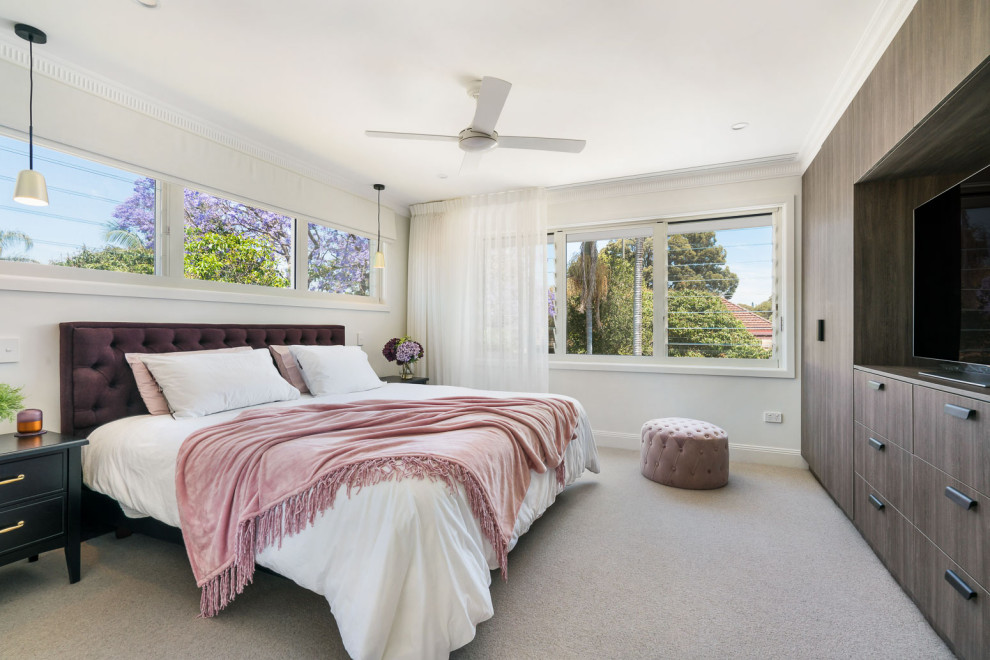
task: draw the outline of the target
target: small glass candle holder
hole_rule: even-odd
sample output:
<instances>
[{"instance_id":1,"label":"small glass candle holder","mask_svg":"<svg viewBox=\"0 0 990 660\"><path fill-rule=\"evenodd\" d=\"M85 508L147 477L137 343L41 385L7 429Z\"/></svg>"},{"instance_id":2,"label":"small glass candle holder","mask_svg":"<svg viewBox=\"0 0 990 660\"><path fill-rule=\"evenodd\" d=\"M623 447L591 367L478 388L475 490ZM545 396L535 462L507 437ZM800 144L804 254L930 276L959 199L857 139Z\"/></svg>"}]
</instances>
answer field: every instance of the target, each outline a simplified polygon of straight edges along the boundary
<instances>
[{"instance_id":1,"label":"small glass candle holder","mask_svg":"<svg viewBox=\"0 0 990 660\"><path fill-rule=\"evenodd\" d=\"M43 415L41 409L26 409L17 413L16 423L17 427L17 435L21 436L30 435L37 435L44 432L42 427L43 425Z\"/></svg>"}]
</instances>

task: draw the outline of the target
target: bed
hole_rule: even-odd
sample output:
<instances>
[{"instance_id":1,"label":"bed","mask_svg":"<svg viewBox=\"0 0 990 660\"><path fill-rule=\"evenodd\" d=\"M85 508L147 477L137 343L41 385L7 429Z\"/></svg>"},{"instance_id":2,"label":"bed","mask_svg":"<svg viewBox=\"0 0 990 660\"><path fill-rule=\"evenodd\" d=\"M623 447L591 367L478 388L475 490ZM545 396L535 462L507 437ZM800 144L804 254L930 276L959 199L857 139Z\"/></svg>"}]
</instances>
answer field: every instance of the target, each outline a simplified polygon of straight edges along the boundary
<instances>
[{"instance_id":1,"label":"bed","mask_svg":"<svg viewBox=\"0 0 990 660\"><path fill-rule=\"evenodd\" d=\"M430 479L402 479L365 487L339 498L308 527L255 554L256 563L328 598L347 652L356 658L441 658L473 639L476 625L494 615L489 588L498 557L479 526L464 491ZM155 519L151 529L175 532L180 524L175 491L175 459L187 435L238 416L239 410L190 419L148 415L124 353L161 353L247 346L263 349L269 345L343 345L343 326L240 325L121 323L67 323L60 325L62 432L91 439L83 458L84 483L95 495L89 501L112 498L117 513L135 521ZM598 471L598 458L586 416L576 401L579 413L575 435L563 454L561 485L554 470L532 474L513 529L509 549L554 500L560 491L587 470ZM470 395L496 398L510 393L481 392L441 386L390 384L370 392L313 397L261 405L275 409L319 403L336 405L368 399L406 401Z\"/></svg>"}]
</instances>

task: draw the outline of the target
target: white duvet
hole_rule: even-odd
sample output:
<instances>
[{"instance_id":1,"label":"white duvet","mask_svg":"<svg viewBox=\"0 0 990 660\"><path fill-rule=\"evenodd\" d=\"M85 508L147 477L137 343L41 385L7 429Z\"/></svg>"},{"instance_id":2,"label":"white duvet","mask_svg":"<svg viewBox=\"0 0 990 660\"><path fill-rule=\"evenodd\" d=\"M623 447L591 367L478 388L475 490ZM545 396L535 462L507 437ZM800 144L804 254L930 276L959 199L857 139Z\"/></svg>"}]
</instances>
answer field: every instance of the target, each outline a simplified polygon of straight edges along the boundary
<instances>
[{"instance_id":1,"label":"white duvet","mask_svg":"<svg viewBox=\"0 0 990 660\"><path fill-rule=\"evenodd\" d=\"M442 658L473 639L476 625L494 615L490 595L491 570L497 568L495 554L471 512L462 488L453 494L440 482L409 479L375 485L338 498L333 508L319 515L314 525L257 554L256 562L327 598L348 653L355 658ZM151 516L172 526L180 527L175 488L175 466L180 444L195 430L235 418L243 409L197 418L176 420L167 415L128 417L95 429L83 451L83 477L85 485L118 501L128 516ZM514 395L441 386L391 384L369 392L301 399L256 407L293 406L316 402L338 403L369 399L422 399L469 395L495 396ZM542 475L535 473L518 516L510 549L561 492L552 469ZM580 413L577 435L565 452L566 484L574 482L585 469L599 472L598 458L586 414L575 400Z\"/></svg>"}]
</instances>

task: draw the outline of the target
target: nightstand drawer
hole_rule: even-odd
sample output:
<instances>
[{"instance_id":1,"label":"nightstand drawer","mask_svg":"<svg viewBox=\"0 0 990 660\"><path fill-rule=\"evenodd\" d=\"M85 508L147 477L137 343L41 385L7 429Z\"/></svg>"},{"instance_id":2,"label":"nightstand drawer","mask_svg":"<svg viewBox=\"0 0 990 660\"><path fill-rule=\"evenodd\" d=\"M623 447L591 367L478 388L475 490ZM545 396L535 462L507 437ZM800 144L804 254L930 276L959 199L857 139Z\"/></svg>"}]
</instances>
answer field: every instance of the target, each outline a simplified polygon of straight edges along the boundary
<instances>
[{"instance_id":1,"label":"nightstand drawer","mask_svg":"<svg viewBox=\"0 0 990 660\"><path fill-rule=\"evenodd\" d=\"M0 511L0 554L33 543L57 536L64 532L64 497L58 497L28 505Z\"/></svg>"},{"instance_id":2,"label":"nightstand drawer","mask_svg":"<svg viewBox=\"0 0 990 660\"><path fill-rule=\"evenodd\" d=\"M65 486L64 451L36 457L8 462L0 464L0 507L32 497L63 490Z\"/></svg>"}]
</instances>

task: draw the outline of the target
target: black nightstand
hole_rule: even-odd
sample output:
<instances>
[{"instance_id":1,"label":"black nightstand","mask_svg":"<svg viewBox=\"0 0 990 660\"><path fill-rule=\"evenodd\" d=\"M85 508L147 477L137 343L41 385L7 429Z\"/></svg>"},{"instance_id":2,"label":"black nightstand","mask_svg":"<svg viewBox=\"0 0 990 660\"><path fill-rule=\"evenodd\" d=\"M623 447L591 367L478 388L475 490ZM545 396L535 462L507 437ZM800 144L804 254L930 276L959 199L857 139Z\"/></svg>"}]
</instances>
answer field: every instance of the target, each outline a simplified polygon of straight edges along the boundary
<instances>
[{"instance_id":1,"label":"black nightstand","mask_svg":"<svg viewBox=\"0 0 990 660\"><path fill-rule=\"evenodd\" d=\"M399 376L388 376L381 378L381 380L388 383L422 384L428 384L429 378L425 377L414 377L410 379L403 379Z\"/></svg>"},{"instance_id":2,"label":"black nightstand","mask_svg":"<svg viewBox=\"0 0 990 660\"><path fill-rule=\"evenodd\" d=\"M19 438L11 434L0 435L0 566L24 559L34 561L41 552L64 548L70 583L79 582L80 576L81 448L89 440L49 432L38 436Z\"/></svg>"}]
</instances>

